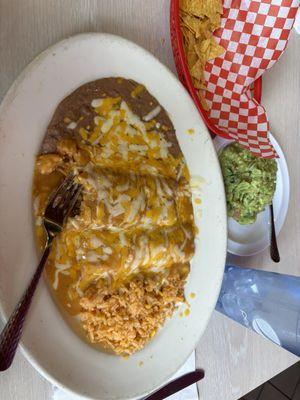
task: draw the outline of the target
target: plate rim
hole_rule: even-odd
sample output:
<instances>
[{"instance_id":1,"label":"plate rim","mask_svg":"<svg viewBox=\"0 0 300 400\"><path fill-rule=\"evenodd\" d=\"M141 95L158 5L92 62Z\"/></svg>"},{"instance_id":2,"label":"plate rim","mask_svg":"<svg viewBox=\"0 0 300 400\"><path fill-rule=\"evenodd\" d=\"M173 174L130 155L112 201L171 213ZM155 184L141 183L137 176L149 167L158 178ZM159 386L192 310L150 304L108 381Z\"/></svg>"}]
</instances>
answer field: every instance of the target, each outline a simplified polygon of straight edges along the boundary
<instances>
[{"instance_id":1,"label":"plate rim","mask_svg":"<svg viewBox=\"0 0 300 400\"><path fill-rule=\"evenodd\" d=\"M97 32L88 32L86 33L81 33L67 37L57 42L45 49L30 61L20 73L6 92L0 104L0 123L1 121L1 116L13 101L17 94L18 86L22 83L26 76L32 72L37 65L52 52L64 45L73 43L84 38L88 39L92 37L106 38L110 38L126 44L144 54L145 56L150 57L156 61L164 71L167 74L179 85L186 91L184 87L173 72L149 51L138 45L130 40L114 34ZM61 388L68 393L77 396L80 394L67 386L61 381L53 377L36 359L26 347L21 340L19 347L22 353L25 357L35 369L39 373L52 384ZM227 240L227 228L226 205L222 217L224 220L224 229L225 233L223 239L223 244L224 250L222 255L225 267ZM206 328L214 310L214 305L212 304L209 314L203 326L202 334L197 336L197 339L193 345L195 347ZM204 130L208 140L211 140L211 147L214 152L217 160L217 154L214 148L212 139L210 137L209 132L203 120L202 121ZM223 269L218 279L216 292L214 304L217 302L218 294L222 283ZM6 313L0 301L0 315L3 321L6 322ZM174 372L182 365L190 355L189 353L184 361L168 375L167 379L173 376ZM225 205L225 191L220 188L220 194ZM91 400L95 398L87 396L80 393L81 398ZM162 382L156 387L151 386L151 392L163 383ZM189 97L192 106L197 109L191 98ZM140 392L135 395L140 396L145 394L145 392ZM220 176L222 176L219 165L218 167ZM114 398L115 399L123 399L126 397Z\"/></svg>"}]
</instances>

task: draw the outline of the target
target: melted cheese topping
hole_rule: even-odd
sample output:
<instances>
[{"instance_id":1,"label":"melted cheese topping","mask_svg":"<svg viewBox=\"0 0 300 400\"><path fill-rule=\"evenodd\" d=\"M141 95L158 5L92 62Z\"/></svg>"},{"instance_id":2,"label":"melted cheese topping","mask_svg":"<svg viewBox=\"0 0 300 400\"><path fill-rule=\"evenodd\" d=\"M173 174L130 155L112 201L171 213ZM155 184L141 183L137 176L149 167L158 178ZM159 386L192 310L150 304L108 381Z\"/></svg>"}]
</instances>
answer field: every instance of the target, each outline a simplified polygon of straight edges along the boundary
<instances>
[{"instance_id":1,"label":"melted cheese topping","mask_svg":"<svg viewBox=\"0 0 300 400\"><path fill-rule=\"evenodd\" d=\"M178 219L176 205L177 185L176 181L169 179L147 175L125 174L116 174L109 170L105 170L94 167L89 164L77 178L84 188L84 200L82 206L82 212L76 219L80 226L85 227L112 228L116 227L124 229L136 226L150 227L155 225L164 226L174 225ZM87 220L86 216L87 212L86 207L91 211L91 220Z\"/></svg>"},{"instance_id":2,"label":"melted cheese topping","mask_svg":"<svg viewBox=\"0 0 300 400\"><path fill-rule=\"evenodd\" d=\"M93 130L89 131L84 128L79 129L79 133L84 142L80 146L89 153L92 162L99 166L106 167L121 171L130 171L142 174L161 175L176 179L185 175L188 180L188 172L182 157L175 157L170 153L169 149L172 145L166 139L162 131L158 128L154 119L143 121L135 114L131 111L127 104L119 98L107 98L103 99L96 99L91 102L97 114L96 119L96 125ZM155 116L161 109L157 108L152 111ZM152 117L149 113L147 118Z\"/></svg>"},{"instance_id":3,"label":"melted cheese topping","mask_svg":"<svg viewBox=\"0 0 300 400\"><path fill-rule=\"evenodd\" d=\"M75 218L70 218L62 233L54 241L46 268L48 277L59 301L68 314L78 314L80 301L87 289L103 280L114 286L129 280L132 275L145 271L160 272L170 269L173 265L187 265L194 252L194 222L188 171L182 155L175 156L170 153L170 144L154 119L161 110L158 106L142 120L135 114L121 98L99 98L90 102L95 112L93 127L77 128L72 123L72 129L78 129L79 139L62 139L57 146L57 154L39 156L36 164L33 193L37 235L42 246L44 235L41 221L49 196L70 170L75 171L77 180L83 187L83 197L79 214ZM69 128L71 123L68 119Z\"/></svg>"}]
</instances>

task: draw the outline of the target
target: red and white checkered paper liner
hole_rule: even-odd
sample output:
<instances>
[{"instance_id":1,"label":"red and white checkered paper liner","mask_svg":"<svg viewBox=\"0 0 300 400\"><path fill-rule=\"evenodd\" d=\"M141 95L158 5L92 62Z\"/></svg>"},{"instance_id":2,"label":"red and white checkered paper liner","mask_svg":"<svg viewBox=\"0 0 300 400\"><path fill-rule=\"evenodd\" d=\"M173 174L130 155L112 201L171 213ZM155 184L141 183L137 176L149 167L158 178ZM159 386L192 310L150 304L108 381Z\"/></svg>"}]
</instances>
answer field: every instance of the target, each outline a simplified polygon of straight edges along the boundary
<instances>
[{"instance_id":1,"label":"red and white checkered paper liner","mask_svg":"<svg viewBox=\"0 0 300 400\"><path fill-rule=\"evenodd\" d=\"M209 116L212 122L220 129L258 156L266 158L273 158L277 155L268 138L269 124L264 107L251 97L250 85L276 62L284 51L293 25L299 4L299 0L225 0L223 4L224 10L221 22L221 28L216 31L214 35L217 42L225 48L225 53L220 57L206 63L205 77L208 89L205 96L210 109Z\"/></svg>"}]
</instances>

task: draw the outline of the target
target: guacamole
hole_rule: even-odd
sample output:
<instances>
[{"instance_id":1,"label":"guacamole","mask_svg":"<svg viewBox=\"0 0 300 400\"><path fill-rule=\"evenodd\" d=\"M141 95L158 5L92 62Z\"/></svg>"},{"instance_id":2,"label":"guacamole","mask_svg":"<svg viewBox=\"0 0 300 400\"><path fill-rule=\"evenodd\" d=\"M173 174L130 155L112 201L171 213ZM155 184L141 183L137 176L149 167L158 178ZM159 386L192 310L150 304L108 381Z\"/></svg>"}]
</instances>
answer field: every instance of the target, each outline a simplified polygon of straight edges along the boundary
<instances>
[{"instance_id":1,"label":"guacamole","mask_svg":"<svg viewBox=\"0 0 300 400\"><path fill-rule=\"evenodd\" d=\"M255 222L258 213L264 210L265 206L271 204L274 194L276 186L276 182L277 164L275 160L271 159L265 159L259 158L253 155L247 150L237 143L232 143L223 150L219 157L225 186L227 203L228 216L233 217L239 224L250 224Z\"/></svg>"}]
</instances>

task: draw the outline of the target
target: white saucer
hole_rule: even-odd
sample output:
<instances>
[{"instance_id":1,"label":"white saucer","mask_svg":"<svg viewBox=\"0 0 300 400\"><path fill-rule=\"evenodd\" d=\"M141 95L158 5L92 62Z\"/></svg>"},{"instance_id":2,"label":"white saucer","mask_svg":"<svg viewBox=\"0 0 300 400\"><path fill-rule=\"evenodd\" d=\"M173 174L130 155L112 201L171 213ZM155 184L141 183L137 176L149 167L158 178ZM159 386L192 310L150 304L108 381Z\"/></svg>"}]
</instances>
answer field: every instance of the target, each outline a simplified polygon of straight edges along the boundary
<instances>
[{"instance_id":1,"label":"white saucer","mask_svg":"<svg viewBox=\"0 0 300 400\"><path fill-rule=\"evenodd\" d=\"M232 218L228 218L228 247L227 249L229 253L241 256L248 256L256 254L262 251L268 247L270 242L270 212L268 206L264 211L258 214L256 222L250 225L241 225ZM285 220L289 203L290 187L289 174L286 160L281 148L275 138L270 134L270 139L279 156L277 160L278 167L277 176L277 182L276 189L273 200L274 213L276 232L277 236L279 235ZM232 141L217 136L213 141L217 152L220 153L222 149L232 142Z\"/></svg>"}]
</instances>

